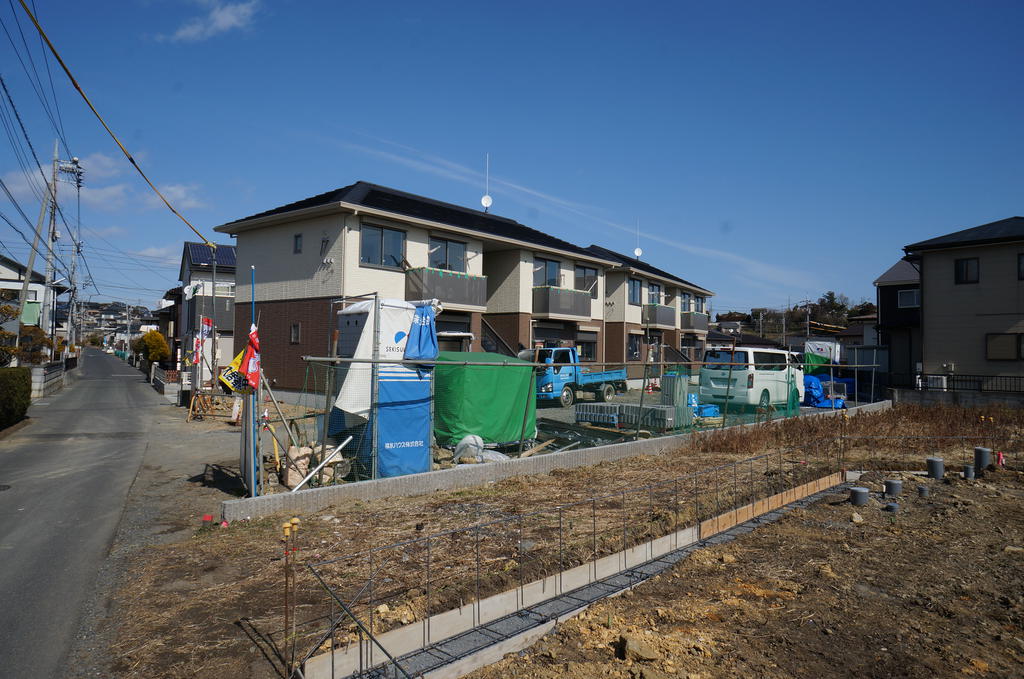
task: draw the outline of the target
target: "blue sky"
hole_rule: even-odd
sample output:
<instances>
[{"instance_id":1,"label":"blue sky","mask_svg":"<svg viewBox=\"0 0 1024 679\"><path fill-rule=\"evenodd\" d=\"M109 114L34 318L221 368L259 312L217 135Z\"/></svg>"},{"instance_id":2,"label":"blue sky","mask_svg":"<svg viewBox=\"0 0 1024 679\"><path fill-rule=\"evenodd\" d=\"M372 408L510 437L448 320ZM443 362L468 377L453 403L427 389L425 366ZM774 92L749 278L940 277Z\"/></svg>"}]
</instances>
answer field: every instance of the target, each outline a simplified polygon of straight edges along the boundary
<instances>
[{"instance_id":1,"label":"blue sky","mask_svg":"<svg viewBox=\"0 0 1024 679\"><path fill-rule=\"evenodd\" d=\"M835 289L855 299L874 297L871 281L897 260L907 243L1020 213L1024 48L1019 38L1024 6L1018 2L453 3L373 3L171 0L84 3L35 0L40 19L95 104L175 204L207 235L218 224L362 179L472 207L483 193L484 153L491 153L492 211L579 244L596 243L628 253L635 247L635 223L639 220L644 259L715 291L714 310L778 306ZM82 200L85 250L102 298L127 297L150 305L176 282L180 243L192 234L154 201L58 70L52 74L69 151L83 159L87 174ZM54 132L6 35L0 35L0 67L40 156L51 156ZM9 144L0 144L0 173L32 219L39 210ZM21 257L28 249L15 233L0 222L0 243ZM0 6L0 16L25 58L11 8ZM39 43L19 16L38 69L46 81ZM65 213L74 214L73 192L63 185ZM4 198L0 211L13 219L18 214Z\"/></svg>"}]
</instances>

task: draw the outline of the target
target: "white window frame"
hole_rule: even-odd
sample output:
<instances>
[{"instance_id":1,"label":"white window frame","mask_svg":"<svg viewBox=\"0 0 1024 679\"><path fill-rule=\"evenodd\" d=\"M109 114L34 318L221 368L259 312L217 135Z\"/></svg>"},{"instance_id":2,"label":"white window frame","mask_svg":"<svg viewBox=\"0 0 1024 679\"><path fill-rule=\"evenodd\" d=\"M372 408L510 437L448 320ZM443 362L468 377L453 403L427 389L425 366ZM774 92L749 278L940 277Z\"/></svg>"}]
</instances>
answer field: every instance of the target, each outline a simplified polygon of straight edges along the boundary
<instances>
[{"instance_id":1,"label":"white window frame","mask_svg":"<svg viewBox=\"0 0 1024 679\"><path fill-rule=\"evenodd\" d=\"M897 293L897 308L903 309L918 308L920 307L920 288L914 288L910 289L900 290ZM915 293L913 303L907 304L903 302L903 297L904 293Z\"/></svg>"}]
</instances>

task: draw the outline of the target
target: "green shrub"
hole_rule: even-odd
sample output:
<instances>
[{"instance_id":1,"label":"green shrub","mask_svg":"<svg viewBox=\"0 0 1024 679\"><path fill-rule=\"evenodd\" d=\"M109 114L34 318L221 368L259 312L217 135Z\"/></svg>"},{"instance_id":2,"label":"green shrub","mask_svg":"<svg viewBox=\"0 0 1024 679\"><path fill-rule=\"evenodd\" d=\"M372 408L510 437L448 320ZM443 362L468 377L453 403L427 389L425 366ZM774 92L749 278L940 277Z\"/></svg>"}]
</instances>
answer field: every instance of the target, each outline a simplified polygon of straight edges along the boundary
<instances>
[{"instance_id":1,"label":"green shrub","mask_svg":"<svg viewBox=\"0 0 1024 679\"><path fill-rule=\"evenodd\" d=\"M23 419L31 401L31 369L26 367L19 367L15 368L0 368L0 429L13 425Z\"/></svg>"}]
</instances>

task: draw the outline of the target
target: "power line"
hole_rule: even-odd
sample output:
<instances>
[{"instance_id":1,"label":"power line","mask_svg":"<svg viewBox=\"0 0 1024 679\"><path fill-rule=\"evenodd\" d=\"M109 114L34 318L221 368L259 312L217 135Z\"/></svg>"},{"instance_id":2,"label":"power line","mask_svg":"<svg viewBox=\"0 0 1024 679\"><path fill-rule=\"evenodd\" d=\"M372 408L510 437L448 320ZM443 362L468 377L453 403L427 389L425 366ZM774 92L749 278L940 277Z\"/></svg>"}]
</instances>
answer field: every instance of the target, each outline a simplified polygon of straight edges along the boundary
<instances>
[{"instance_id":1,"label":"power line","mask_svg":"<svg viewBox=\"0 0 1024 679\"><path fill-rule=\"evenodd\" d=\"M30 229L34 230L34 226L12 194L4 181L0 177L0 189L2 189ZM4 221L6 221L37 254L45 257L45 255L32 245L24 233L7 218L3 217ZM49 243L45 243L46 247L48 251L54 258L58 262L64 267L64 273L71 277L67 265L53 249Z\"/></svg>"},{"instance_id":2,"label":"power line","mask_svg":"<svg viewBox=\"0 0 1024 679\"><path fill-rule=\"evenodd\" d=\"M0 23L25 73L51 124L63 143L66 151L70 154L67 142L63 137L62 128L58 125L44 92L29 48L12 2L9 0L13 16L26 51L27 56L35 74L34 79L23 58L13 37L8 29L5 21L0 17Z\"/></svg>"},{"instance_id":3,"label":"power line","mask_svg":"<svg viewBox=\"0 0 1024 679\"><path fill-rule=\"evenodd\" d=\"M170 211L210 247L216 248L216 244L205 237L195 226L173 207L166 197L161 193L141 168L133 157L101 116L77 81L34 15L27 5L24 0L19 0L19 2L57 61L73 85L94 115L128 160L139 174Z\"/></svg>"}]
</instances>

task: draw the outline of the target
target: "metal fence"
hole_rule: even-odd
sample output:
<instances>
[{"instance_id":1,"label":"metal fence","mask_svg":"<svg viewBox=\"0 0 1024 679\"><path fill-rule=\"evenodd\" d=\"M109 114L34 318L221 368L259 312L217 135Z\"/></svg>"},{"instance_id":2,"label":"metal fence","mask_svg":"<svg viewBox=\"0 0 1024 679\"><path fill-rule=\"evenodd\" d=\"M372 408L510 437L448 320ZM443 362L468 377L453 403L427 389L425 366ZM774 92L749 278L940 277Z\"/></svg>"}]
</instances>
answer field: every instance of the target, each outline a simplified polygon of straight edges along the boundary
<instances>
[{"instance_id":1,"label":"metal fence","mask_svg":"<svg viewBox=\"0 0 1024 679\"><path fill-rule=\"evenodd\" d=\"M993 376L954 374L921 374L916 377L916 388L920 390L941 391L960 391L1006 393L1024 393L1024 376Z\"/></svg>"}]
</instances>

